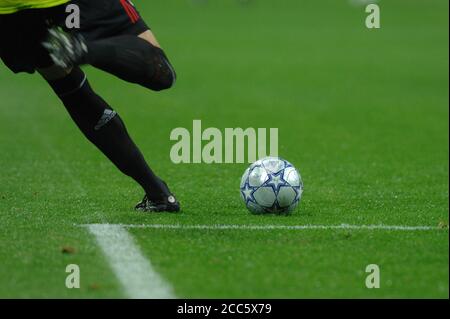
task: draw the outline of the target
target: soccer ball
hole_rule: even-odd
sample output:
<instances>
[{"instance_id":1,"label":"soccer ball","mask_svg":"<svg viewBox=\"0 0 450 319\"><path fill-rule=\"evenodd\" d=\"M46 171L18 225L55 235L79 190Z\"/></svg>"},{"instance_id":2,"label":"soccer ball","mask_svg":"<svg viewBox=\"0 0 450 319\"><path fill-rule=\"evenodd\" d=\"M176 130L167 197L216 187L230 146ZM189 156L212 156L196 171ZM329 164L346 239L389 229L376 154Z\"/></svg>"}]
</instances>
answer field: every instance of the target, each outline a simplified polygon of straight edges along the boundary
<instances>
[{"instance_id":1,"label":"soccer ball","mask_svg":"<svg viewBox=\"0 0 450 319\"><path fill-rule=\"evenodd\" d=\"M303 190L303 183L300 174L292 164L285 160L277 157L266 157L254 163L246 170L241 179L240 190L241 196L246 206L252 213L257 214L271 213L280 214L287 214L293 211L299 205Z\"/></svg>"}]
</instances>

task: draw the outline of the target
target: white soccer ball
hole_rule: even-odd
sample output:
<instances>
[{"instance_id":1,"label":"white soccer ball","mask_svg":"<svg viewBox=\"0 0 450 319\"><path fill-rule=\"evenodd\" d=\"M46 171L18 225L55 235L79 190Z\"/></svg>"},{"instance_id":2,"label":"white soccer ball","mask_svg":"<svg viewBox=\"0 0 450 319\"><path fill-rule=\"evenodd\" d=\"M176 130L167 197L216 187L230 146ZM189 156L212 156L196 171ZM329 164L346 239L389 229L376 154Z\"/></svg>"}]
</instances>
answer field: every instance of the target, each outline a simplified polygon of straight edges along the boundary
<instances>
[{"instance_id":1,"label":"white soccer ball","mask_svg":"<svg viewBox=\"0 0 450 319\"><path fill-rule=\"evenodd\" d=\"M303 188L303 183L300 174L292 164L285 160L277 157L266 157L254 163L246 170L241 179L240 190L242 198L246 206L252 213L257 214L271 213L280 214L287 214L293 211L298 205L301 199Z\"/></svg>"}]
</instances>

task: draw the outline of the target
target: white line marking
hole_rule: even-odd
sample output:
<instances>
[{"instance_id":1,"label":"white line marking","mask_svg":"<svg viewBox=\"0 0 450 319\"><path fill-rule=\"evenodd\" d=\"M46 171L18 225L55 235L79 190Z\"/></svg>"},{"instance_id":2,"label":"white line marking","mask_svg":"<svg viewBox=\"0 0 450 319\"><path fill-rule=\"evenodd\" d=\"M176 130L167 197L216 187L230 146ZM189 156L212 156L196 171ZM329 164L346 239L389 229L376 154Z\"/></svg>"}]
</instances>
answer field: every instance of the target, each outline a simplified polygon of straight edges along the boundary
<instances>
[{"instance_id":1,"label":"white line marking","mask_svg":"<svg viewBox=\"0 0 450 319\"><path fill-rule=\"evenodd\" d=\"M133 239L124 227L120 225L98 224L87 225L88 229L95 237L111 267L124 289L128 297L134 299L167 299L175 297L170 286L153 268L149 260L146 259L135 244Z\"/></svg>"},{"instance_id":2,"label":"white line marking","mask_svg":"<svg viewBox=\"0 0 450 319\"><path fill-rule=\"evenodd\" d=\"M144 224L140 225L136 224L123 225L116 225L125 228L139 228L162 229L172 229L215 230L337 230L341 229L350 230L379 230L402 231L421 231L448 230L448 227L428 226L417 226L395 225L385 225L381 224L377 225L350 225L346 224L336 225L219 225L221 224L213 225L194 225L172 224ZM86 225L89 227L93 225Z\"/></svg>"}]
</instances>

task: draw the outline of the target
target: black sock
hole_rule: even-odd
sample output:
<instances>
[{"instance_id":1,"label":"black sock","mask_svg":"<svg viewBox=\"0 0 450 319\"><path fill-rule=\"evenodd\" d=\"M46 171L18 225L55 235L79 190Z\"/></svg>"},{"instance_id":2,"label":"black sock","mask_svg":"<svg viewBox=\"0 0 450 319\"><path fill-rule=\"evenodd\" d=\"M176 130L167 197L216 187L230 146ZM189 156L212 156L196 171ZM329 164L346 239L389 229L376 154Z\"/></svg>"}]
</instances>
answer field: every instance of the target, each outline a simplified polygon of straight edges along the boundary
<instances>
[{"instance_id":1,"label":"black sock","mask_svg":"<svg viewBox=\"0 0 450 319\"><path fill-rule=\"evenodd\" d=\"M166 186L152 171L147 164L143 156L129 135L122 120L116 112L112 110L106 102L92 90L83 72L80 68L76 68L66 77L56 81L49 81L49 84L60 98L74 121L86 137L95 145L125 174L132 178L141 185L150 199L159 199L170 194Z\"/></svg>"},{"instance_id":2,"label":"black sock","mask_svg":"<svg viewBox=\"0 0 450 319\"><path fill-rule=\"evenodd\" d=\"M86 62L98 68L114 75L126 81L139 84L150 89L157 91L170 88L174 83L176 79L176 75L174 70L163 51L159 48L136 36L127 35L119 36L87 43L88 51Z\"/></svg>"}]
</instances>

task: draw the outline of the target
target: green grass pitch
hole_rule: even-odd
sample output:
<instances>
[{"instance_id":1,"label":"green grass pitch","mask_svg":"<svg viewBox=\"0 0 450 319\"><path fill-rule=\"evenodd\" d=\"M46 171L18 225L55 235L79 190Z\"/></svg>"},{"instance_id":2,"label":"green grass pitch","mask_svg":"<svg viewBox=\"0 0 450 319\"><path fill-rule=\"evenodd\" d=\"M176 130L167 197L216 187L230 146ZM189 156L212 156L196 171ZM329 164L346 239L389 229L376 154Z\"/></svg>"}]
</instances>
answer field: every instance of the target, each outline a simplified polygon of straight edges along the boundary
<instances>
[{"instance_id":1,"label":"green grass pitch","mask_svg":"<svg viewBox=\"0 0 450 319\"><path fill-rule=\"evenodd\" d=\"M128 230L143 255L172 287L177 297L332 298L449 298L448 190L448 0L381 1L381 30L366 29L364 7L351 5L350 1L263 0L245 1L136 1L136 5L154 30L180 75L175 89L156 94L86 67L91 84L122 116L130 132L156 172L166 179L184 206L181 214L140 215L131 209L143 194L133 182L119 173L77 130L59 102L39 76L13 75L2 65L0 71L0 297L122 298L128 297L97 242L82 224L245 225L367 225L444 226L431 231L403 231L359 229L311 230L217 230L132 228ZM177 127L191 128L193 119L201 119L205 127L279 127L280 155L299 167L306 187L300 208L289 217L249 215L240 200L238 186L246 164L172 164L169 157L171 130ZM381 288L367 290L365 266L375 263L381 267ZM67 264L78 264L81 271L81 289L65 288Z\"/></svg>"}]
</instances>

